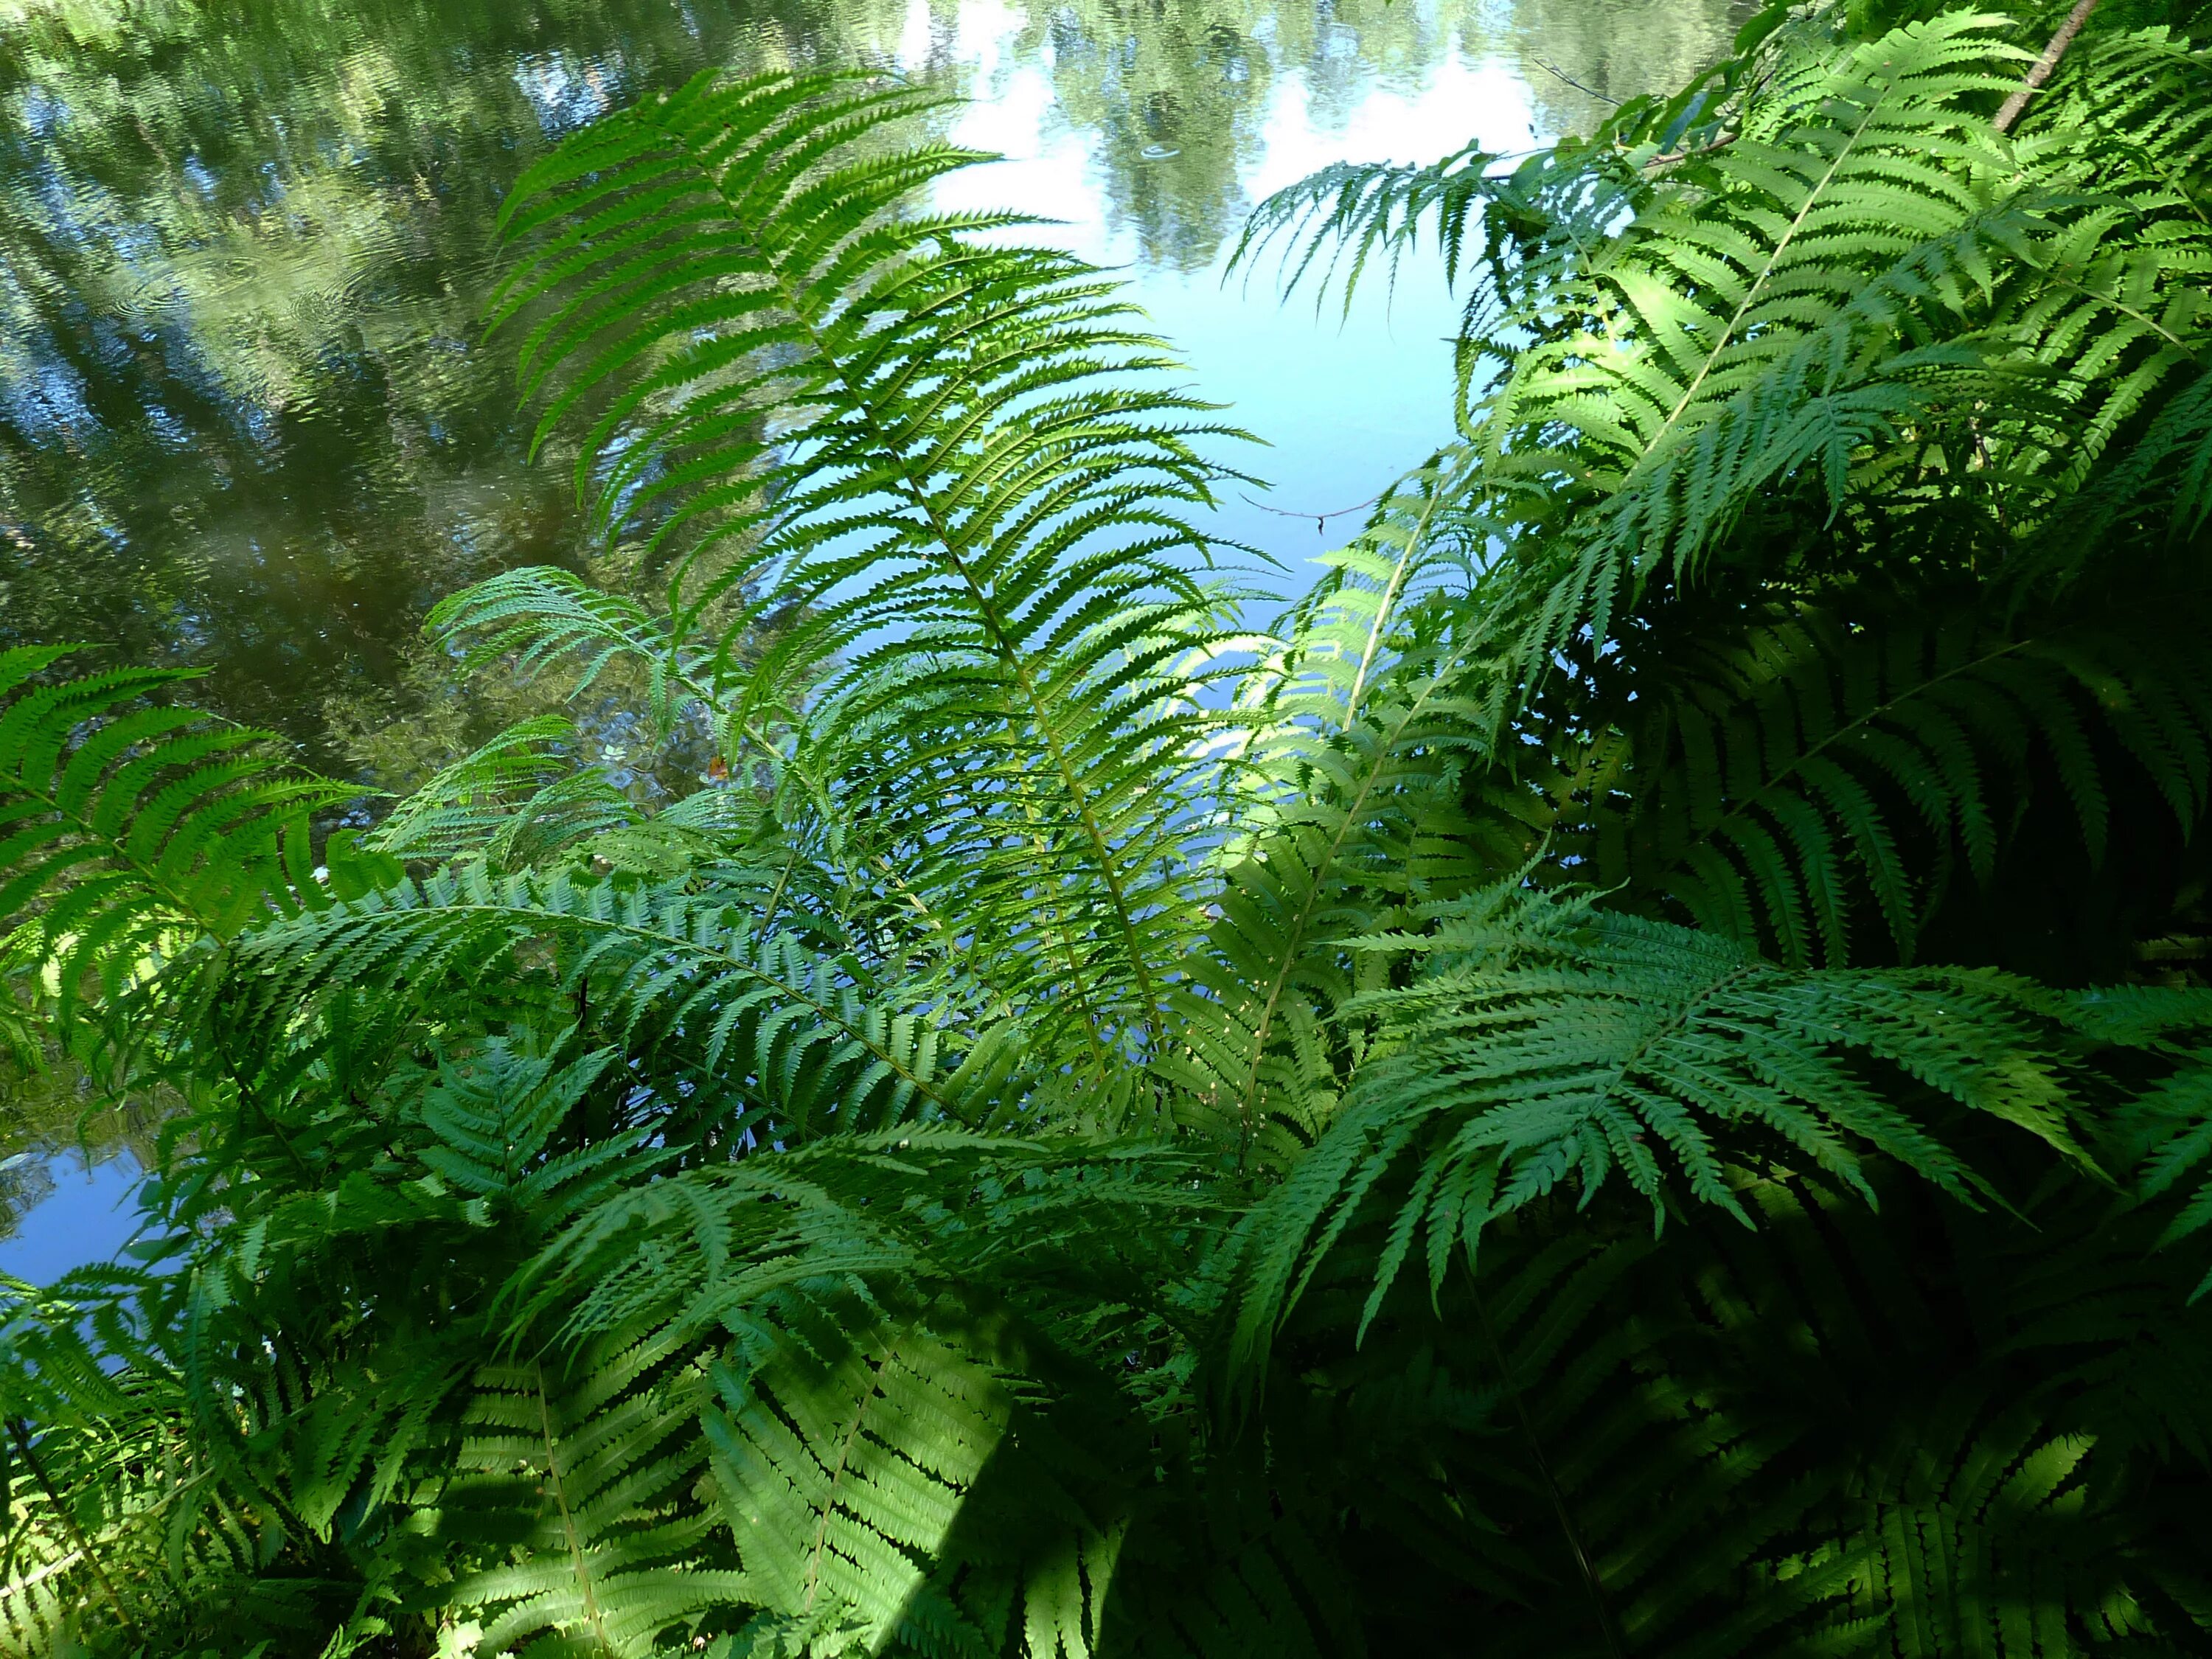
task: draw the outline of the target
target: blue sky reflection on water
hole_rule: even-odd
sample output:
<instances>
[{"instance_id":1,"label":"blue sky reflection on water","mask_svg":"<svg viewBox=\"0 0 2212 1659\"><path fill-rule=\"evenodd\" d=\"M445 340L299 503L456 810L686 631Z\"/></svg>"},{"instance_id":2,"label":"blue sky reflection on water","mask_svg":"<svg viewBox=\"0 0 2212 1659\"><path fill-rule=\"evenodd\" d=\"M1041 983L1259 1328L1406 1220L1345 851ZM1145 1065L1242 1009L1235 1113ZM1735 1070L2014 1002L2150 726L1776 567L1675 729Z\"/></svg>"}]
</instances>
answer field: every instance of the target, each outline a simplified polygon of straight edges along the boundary
<instances>
[{"instance_id":1,"label":"blue sky reflection on water","mask_svg":"<svg viewBox=\"0 0 2212 1659\"><path fill-rule=\"evenodd\" d=\"M1346 319L1308 294L1279 302L1272 261L1224 282L1226 254L1251 204L1331 161L1431 160L1468 143L1512 151L1595 120L1611 99L1678 82L1723 44L1740 0L185 0L155 13L119 0L0 0L0 641L87 639L117 659L206 667L203 702L285 734L321 770L397 784L438 744L471 746L420 618L441 594L504 565L590 557L561 466L525 463L507 339L484 340L477 322L499 266L491 221L513 178L562 132L642 91L711 66L854 60L890 64L966 94L948 136L1008 159L944 182L942 205L1020 210L1060 223L1032 233L1125 273L1136 301L1188 363L1192 385L1266 444L1222 459L1273 482L1261 508L1232 489L1213 528L1288 567L1269 586L1302 586L1304 562L1343 540L1366 501L1449 433L1450 299L1432 265L1411 265L1387 304L1378 283ZM25 1149L50 1161L14 1237L0 1238L0 1269L36 1279L112 1255L131 1233L129 1152L11 1121L0 1095L0 1158Z\"/></svg>"},{"instance_id":2,"label":"blue sky reflection on water","mask_svg":"<svg viewBox=\"0 0 2212 1659\"><path fill-rule=\"evenodd\" d=\"M1223 537L1260 548L1293 567L1340 540L1358 520L1336 517L1325 535L1306 514L1333 514L1374 495L1449 434L1449 338L1457 312L1434 264L1415 263L1390 295L1378 284L1346 316L1333 295L1317 308L1312 291L1279 299L1272 256L1234 274L1227 267L1232 237L1196 270L1146 261L1139 239L1098 185L1100 140L1067 123L1055 106L1045 63L1006 60L1001 43L1020 27L1018 13L973 0L961 10L963 28L974 28L975 101L952 124L954 140L1008 159L946 181L939 198L946 206L1013 208L1066 222L1037 234L1131 276L1134 297L1189 365L1194 384L1267 447L1230 459L1274 486L1255 497L1281 513L1265 513L1233 491L1218 522ZM1473 139L1502 151L1527 146L1537 116L1526 84L1496 61L1449 58L1412 85L1376 81L1347 112L1321 108L1303 76L1274 78L1250 160L1238 168L1237 194L1252 203L1333 161L1425 161Z\"/></svg>"},{"instance_id":3,"label":"blue sky reflection on water","mask_svg":"<svg viewBox=\"0 0 2212 1659\"><path fill-rule=\"evenodd\" d=\"M112 1259L134 1234L139 1222L133 1199L141 1170L128 1152L90 1162L82 1151L71 1149L47 1158L46 1173L53 1186L44 1199L27 1212L15 1232L0 1239L0 1272L36 1284L46 1284L74 1267Z\"/></svg>"}]
</instances>

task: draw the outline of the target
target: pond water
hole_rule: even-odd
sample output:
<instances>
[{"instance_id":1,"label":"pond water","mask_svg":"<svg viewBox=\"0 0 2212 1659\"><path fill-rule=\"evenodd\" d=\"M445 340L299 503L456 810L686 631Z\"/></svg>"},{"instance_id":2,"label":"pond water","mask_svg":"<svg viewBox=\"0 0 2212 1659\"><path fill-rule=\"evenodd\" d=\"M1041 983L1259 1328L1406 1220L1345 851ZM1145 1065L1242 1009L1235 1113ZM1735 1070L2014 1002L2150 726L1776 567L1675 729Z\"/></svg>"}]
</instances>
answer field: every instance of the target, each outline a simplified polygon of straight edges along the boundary
<instances>
[{"instance_id":1,"label":"pond water","mask_svg":"<svg viewBox=\"0 0 2212 1659\"><path fill-rule=\"evenodd\" d=\"M1246 210L1266 193L1338 159L1427 161L1471 140L1511 150L1593 125L1608 100L1678 83L1723 46L1742 0L0 0L0 641L83 640L102 658L204 667L201 702L284 734L319 769L386 782L476 735L419 624L435 598L501 567L589 556L560 467L526 464L507 344L477 325L499 264L492 221L516 174L579 122L703 68L867 61L932 80L971 100L944 118L953 138L1009 159L948 183L948 199L1025 210L1062 222L1043 234L1125 271L1156 325L1182 349L1196 384L1269 445L1244 464L1274 487L1224 503L1220 530L1292 564L1331 544L1314 520L1368 499L1447 431L1450 301L1431 270L1340 316L1276 301L1269 270L1224 283L1224 263ZM69 1114L15 1113L0 1096L0 1156L33 1155L0 1173L0 1271L51 1273L112 1253L127 1233L128 1153L101 1139L49 1165Z\"/></svg>"}]
</instances>

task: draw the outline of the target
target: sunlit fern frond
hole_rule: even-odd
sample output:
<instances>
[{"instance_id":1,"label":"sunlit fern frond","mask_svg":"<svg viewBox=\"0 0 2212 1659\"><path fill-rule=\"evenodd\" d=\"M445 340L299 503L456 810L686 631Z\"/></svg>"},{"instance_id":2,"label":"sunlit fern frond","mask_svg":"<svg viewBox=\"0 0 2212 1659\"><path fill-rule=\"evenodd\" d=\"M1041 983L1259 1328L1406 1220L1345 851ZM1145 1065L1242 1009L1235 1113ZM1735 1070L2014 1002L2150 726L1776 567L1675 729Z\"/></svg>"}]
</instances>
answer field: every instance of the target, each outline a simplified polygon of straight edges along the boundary
<instances>
[{"instance_id":1,"label":"sunlit fern frond","mask_svg":"<svg viewBox=\"0 0 2212 1659\"><path fill-rule=\"evenodd\" d=\"M796 932L757 929L759 885L694 890L688 883L593 878L566 873L499 875L480 865L462 866L263 927L240 942L228 1016L240 1042L265 1042L332 994L357 988L404 993L423 1007L458 996L495 1018L502 1007L541 1000L595 1011L599 1030L690 1079L684 1096L710 1090L726 1128L744 1114L739 1102L759 1108L758 1134L796 1139L956 1111L962 1061L973 1052L951 1025L959 1004L931 982L874 982L854 956L824 952ZM651 1111L676 1109L679 1101L658 1100Z\"/></svg>"},{"instance_id":2,"label":"sunlit fern frond","mask_svg":"<svg viewBox=\"0 0 2212 1659\"><path fill-rule=\"evenodd\" d=\"M1258 263L1279 243L1283 248L1279 279L1286 297L1310 276L1317 286L1316 304L1336 285L1347 312L1370 266L1379 264L1394 291L1407 259L1422 259L1425 237L1441 256L1447 283L1469 278L1478 259L1483 270L1474 305L1485 313L1509 307L1572 274L1577 260L1602 241L1644 182L1638 168L1607 146L1601 149L1545 149L1506 173L1494 170L1504 157L1472 145L1425 165L1351 162L1334 163L1266 198L1248 218L1231 261L1231 267Z\"/></svg>"},{"instance_id":3,"label":"sunlit fern frond","mask_svg":"<svg viewBox=\"0 0 2212 1659\"><path fill-rule=\"evenodd\" d=\"M1224 1223L1219 1204L1189 1157L1137 1143L1016 1139L922 1127L830 1141L683 1173L608 1199L543 1252L520 1283L520 1318L563 1321L578 1334L649 1323L725 1349L712 1371L720 1398L706 1419L725 1514L754 1600L776 1629L855 1629L872 1652L1080 1652L1098 1640L1121 1535L1148 1486L1123 1460L1152 1457L1146 1412L1172 1413L1187 1389L1188 1320L1171 1268Z\"/></svg>"},{"instance_id":4,"label":"sunlit fern frond","mask_svg":"<svg viewBox=\"0 0 2212 1659\"><path fill-rule=\"evenodd\" d=\"M2016 256L2033 216L1990 181L2007 177L2002 141L1973 107L2008 87L2018 50L1992 37L1996 21L1955 12L1871 42L1787 55L1746 105L1732 140L1672 169L1650 204L1595 257L1569 303L1563 300L1479 405L1471 441L1484 462L1479 487L1528 529L1508 536L1508 555L1522 570L1521 647L1500 709L1584 630L1601 641L1653 572L1686 574L1753 491L1784 472L1809 471L1835 487L1863 441L1907 422L1932 394L1913 383L1927 374L1979 374L1979 354L1958 339L1979 322L1995 267Z\"/></svg>"},{"instance_id":5,"label":"sunlit fern frond","mask_svg":"<svg viewBox=\"0 0 2212 1659\"><path fill-rule=\"evenodd\" d=\"M850 1330L827 1318L806 1322L767 1353L714 1369L719 1402L704 1419L720 1516L734 1538L748 1598L774 1619L853 1626L865 1650L879 1650L920 1610L914 1607L973 1487L1005 1434L1012 1401L993 1370L915 1324L890 1322Z\"/></svg>"},{"instance_id":6,"label":"sunlit fern frond","mask_svg":"<svg viewBox=\"0 0 2212 1659\"><path fill-rule=\"evenodd\" d=\"M185 678L172 672L120 669L73 681L46 678L72 648L25 646L0 653L0 935L27 921L34 927L42 976L66 1021L91 997L108 1001L203 937L228 938L252 921L320 899L309 868L309 814L352 792L286 771L269 735L223 723L192 709L145 702Z\"/></svg>"},{"instance_id":7,"label":"sunlit fern frond","mask_svg":"<svg viewBox=\"0 0 2212 1659\"><path fill-rule=\"evenodd\" d=\"M1926 1127L1927 1109L1947 1103L2015 1126L2071 1157L2081 1157L2066 1071L2067 1031L2059 1006L2028 982L1966 969L1793 972L1716 936L1591 910L1578 902L1531 898L1510 884L1441 908L1435 933L1376 941L1427 958L1413 984L1362 999L1386 1024L1342 1113L1313 1152L1255 1211L1243 1261L1237 1351L1253 1358L1376 1185L1401 1166L1416 1171L1377 1264L1364 1317L1372 1318L1417 1250L1433 1291L1462 1249L1474 1251L1486 1228L1556 1190L1589 1202L1615 1178L1650 1204L1656 1224L1680 1196L1747 1221L1724 1170L1757 1143L1802 1158L1864 1193L1866 1153L1896 1160L1952 1196L1974 1202L1983 1182Z\"/></svg>"},{"instance_id":8,"label":"sunlit fern frond","mask_svg":"<svg viewBox=\"0 0 2212 1659\"><path fill-rule=\"evenodd\" d=\"M1640 96L1619 107L1588 140L1572 138L1512 155L1468 145L1426 164L1341 162L1322 167L1263 199L1247 220L1229 264L1249 266L1281 246L1279 280L1286 295L1311 275L1322 291L1340 283L1346 307L1379 255L1391 287L1426 238L1442 257L1443 279L1489 289L1470 301L1469 319L1536 303L1552 286L1567 281L1617 228L1619 217L1643 199L1654 172L1729 136L1745 94L1784 44L1828 31L1823 9L1768 5L1746 23L1732 52L1664 98ZM1516 160L1511 172L1493 172L1493 163ZM1483 331L1468 326L1469 343Z\"/></svg>"},{"instance_id":9,"label":"sunlit fern frond","mask_svg":"<svg viewBox=\"0 0 2212 1659\"><path fill-rule=\"evenodd\" d=\"M1977 99L2003 86L2006 48L1989 38L1990 21L1954 14L1838 54L1786 60L1728 146L1682 167L1593 269L1581 315L1519 358L1485 405L1478 435L1502 487L1533 473L1594 494L1565 538L1532 540L1528 674L1587 625L1601 639L1641 583L1658 571L1688 579L1759 490L1802 488L1824 497L1832 520L1860 495L1880 495L1894 535L1919 501L1965 493L1984 500L1978 532L1944 520L1954 558L1977 537L2003 547L2086 482L2109 446L2187 392L2212 319L2212 235L2187 187L2195 129L2159 127L2141 145L2098 127L2092 96L2053 101L2016 149L1972 112Z\"/></svg>"},{"instance_id":10,"label":"sunlit fern frond","mask_svg":"<svg viewBox=\"0 0 2212 1659\"><path fill-rule=\"evenodd\" d=\"M117 1360L103 1363L87 1328L90 1309L64 1287L46 1291L7 1275L0 1278L0 1351L16 1381L0 1401L0 1654L27 1659L58 1650L90 1625L96 1629L130 1616L115 1580L139 1565L145 1528L132 1524L159 1494L130 1467L130 1455L160 1413L148 1411L137 1377L120 1374ZM134 1344L118 1343L118 1356L128 1356Z\"/></svg>"},{"instance_id":11,"label":"sunlit fern frond","mask_svg":"<svg viewBox=\"0 0 2212 1659\"><path fill-rule=\"evenodd\" d=\"M1736 142L1747 101L1762 91L1778 57L1833 38L1834 8L1769 3L1747 19L1729 53L1666 96L1640 95L1618 106L1588 139L1571 137L1517 155L1493 154L1472 144L1428 164L1337 162L1263 199L1248 219L1230 264L1251 268L1280 246L1279 280L1286 297L1310 276L1320 304L1334 283L1348 312L1361 282L1379 264L1393 290L1408 258L1421 260L1425 236L1441 257L1444 281L1466 291L1457 347L1458 410L1464 417L1485 374L1512 361L1497 337L1504 319L1537 317L1573 290L1673 167Z\"/></svg>"},{"instance_id":12,"label":"sunlit fern frond","mask_svg":"<svg viewBox=\"0 0 2212 1659\"><path fill-rule=\"evenodd\" d=\"M138 1646L154 1629L199 1626L217 1645L246 1630L299 1638L313 1627L313 1587L261 1571L286 1540L285 1522L214 1478L196 1459L180 1378L149 1340L148 1307L161 1293L155 1277L120 1268L82 1268L40 1291L14 1279L0 1280L0 1349L33 1388L11 1387L0 1408L0 1654L38 1659L59 1652ZM227 1610L202 1620L203 1597Z\"/></svg>"},{"instance_id":13,"label":"sunlit fern frond","mask_svg":"<svg viewBox=\"0 0 2212 1659\"><path fill-rule=\"evenodd\" d=\"M2112 444L2201 374L2212 351L2212 216L2203 180L2212 164L2212 52L2191 49L2161 29L2112 35L2088 47L2057 88L2033 105L2018 141L2023 169L2045 189L2074 197L2051 214L2051 228L2033 247L2034 280L2004 318L2005 334L2026 359L2063 374L2063 390L2071 407L2054 469L2066 488L2079 488ZM1987 421L2001 444L2004 422Z\"/></svg>"},{"instance_id":14,"label":"sunlit fern frond","mask_svg":"<svg viewBox=\"0 0 2212 1659\"><path fill-rule=\"evenodd\" d=\"M465 1417L457 1472L428 1524L461 1560L493 1559L440 1587L444 1610L482 1625L481 1654L523 1651L635 1659L662 1650L665 1636L687 1641L702 1615L744 1602L744 1582L712 1544L714 1520L693 1496L702 1472L696 1425L707 1384L697 1367L665 1340L638 1336L588 1345L563 1364L551 1357L497 1361L482 1369Z\"/></svg>"},{"instance_id":15,"label":"sunlit fern frond","mask_svg":"<svg viewBox=\"0 0 2212 1659\"><path fill-rule=\"evenodd\" d=\"M194 1527L195 1516L176 1512L188 1445L177 1419L159 1398L133 1401L132 1409L94 1423L53 1428L12 1417L8 1424L6 1509L0 1516L0 1652L13 1659L32 1659L133 1639L149 1618L183 1612L195 1592L258 1598L266 1630L288 1622L282 1583L253 1584L253 1546L270 1531L220 1505L207 1506L229 1527Z\"/></svg>"},{"instance_id":16,"label":"sunlit fern frond","mask_svg":"<svg viewBox=\"0 0 2212 1659\"><path fill-rule=\"evenodd\" d=\"M2121 524L2142 520L2179 539L2201 533L2212 508L2212 215L2203 184L2212 161L2212 56L2160 29L2115 34L2086 45L2022 125L2021 153L2059 187L2081 193L2082 206L2040 252L2033 296L2023 307L2020 330L2038 361L2067 362L2080 383L2064 462L2083 492L2054 522L2021 574L2024 583L2079 573Z\"/></svg>"},{"instance_id":17,"label":"sunlit fern frond","mask_svg":"<svg viewBox=\"0 0 2212 1659\"><path fill-rule=\"evenodd\" d=\"M708 77L584 131L520 180L506 212L534 250L508 283L501 315L550 302L524 347L526 385L553 387L543 430L604 394L579 465L602 522L647 526L656 548L681 550L673 633L685 645L716 615L710 691L746 727L792 664L842 663L819 690L794 759L825 785L848 836L863 830L927 907L975 922L970 946L983 977L1060 978L1062 1040L1095 1070L1158 1024L1164 977L1194 927L1189 841L1211 777L1192 750L1218 720L1201 693L1228 611L1202 574L1214 552L1192 522L1220 474L1197 447L1215 428L1206 409L1163 379L1170 363L1107 279L1066 254L1004 243L1014 218L933 212L914 199L937 178L980 158L938 143L898 145L890 129L934 107L926 94L860 76L773 74L730 82ZM766 660L738 672L738 642L770 615L783 620Z\"/></svg>"},{"instance_id":18,"label":"sunlit fern frond","mask_svg":"<svg viewBox=\"0 0 2212 1659\"><path fill-rule=\"evenodd\" d=\"M1329 1111L1350 1053L1325 1034L1358 975L1345 941L1388 924L1413 896L1446 890L1470 866L1488 876L1526 860L1526 843L1500 844L1462 811L1459 774L1485 750L1465 690L1498 647L1460 595L1475 582L1483 528L1462 513L1465 455L1447 450L1389 489L1354 543L1324 560L1322 578L1275 628L1277 637L1242 680L1236 832L1223 845L1205 948L1186 958L1187 982L1176 989L1177 1044L1154 1060L1185 1129L1214 1136L1272 1167L1288 1162L1313 1140Z\"/></svg>"}]
</instances>

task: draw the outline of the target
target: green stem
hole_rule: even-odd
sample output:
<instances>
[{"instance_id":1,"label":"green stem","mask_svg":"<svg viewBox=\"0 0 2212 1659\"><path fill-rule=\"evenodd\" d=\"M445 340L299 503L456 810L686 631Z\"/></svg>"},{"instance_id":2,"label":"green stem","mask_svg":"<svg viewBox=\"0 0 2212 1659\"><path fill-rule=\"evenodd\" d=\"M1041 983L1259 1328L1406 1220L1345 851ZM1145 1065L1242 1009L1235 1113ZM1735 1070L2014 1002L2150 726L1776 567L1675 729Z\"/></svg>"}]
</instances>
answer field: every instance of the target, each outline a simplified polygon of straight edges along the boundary
<instances>
[{"instance_id":1,"label":"green stem","mask_svg":"<svg viewBox=\"0 0 2212 1659\"><path fill-rule=\"evenodd\" d=\"M1498 1337L1476 1283L1471 1261L1467 1267L1478 1323L1513 1409L1517 1425L1582 1578L1609 1659L1626 1659L1626 1650L1601 1578L1543 1449L1527 1408L1516 1370Z\"/></svg>"},{"instance_id":2,"label":"green stem","mask_svg":"<svg viewBox=\"0 0 2212 1659\"><path fill-rule=\"evenodd\" d=\"M617 1650L608 1632L595 1591L590 1565L581 1530L567 1496L564 1474L559 1464L558 1438L553 1424L543 1362L536 1364L536 1387L542 1435L547 1455L548 1480L559 1510L566 1541L579 1587L583 1612L604 1651L611 1654Z\"/></svg>"},{"instance_id":3,"label":"green stem","mask_svg":"<svg viewBox=\"0 0 2212 1659\"><path fill-rule=\"evenodd\" d=\"M34 1446L24 1420L10 1417L8 1426L26 1463L70 1536L106 1595L123 1626L135 1632L137 1629L89 1541L60 1496Z\"/></svg>"}]
</instances>

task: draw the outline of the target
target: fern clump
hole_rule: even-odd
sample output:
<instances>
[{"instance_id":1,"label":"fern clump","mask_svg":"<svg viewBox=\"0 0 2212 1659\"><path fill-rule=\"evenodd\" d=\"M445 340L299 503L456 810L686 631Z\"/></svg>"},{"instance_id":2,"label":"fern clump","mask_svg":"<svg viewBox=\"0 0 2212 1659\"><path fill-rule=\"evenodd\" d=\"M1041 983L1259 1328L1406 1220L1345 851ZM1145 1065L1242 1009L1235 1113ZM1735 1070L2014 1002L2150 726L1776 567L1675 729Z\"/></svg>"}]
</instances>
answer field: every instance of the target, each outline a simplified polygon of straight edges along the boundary
<instances>
[{"instance_id":1,"label":"fern clump","mask_svg":"<svg viewBox=\"0 0 2212 1659\"><path fill-rule=\"evenodd\" d=\"M0 656L0 954L10 1048L168 1115L130 1265L0 1289L0 1651L809 1656L1692 1655L2211 1653L2212 993L2205 986L2212 686L2201 659L2212 447L2212 70L2194 15L2071 17L1771 7L1698 82L1511 167L1471 150L1425 169L1337 167L1261 208L1244 247L1352 287L1431 243L1466 287L1456 440L1385 492L1363 530L1267 625L1205 526L1237 434L1190 392L1110 281L1001 216L935 211L928 187L976 157L915 134L930 98L866 73L702 76L573 135L507 204L517 258L495 313L601 526L645 544L656 592L514 570L441 602L431 628L465 665L636 682L661 732L715 748L696 793L653 810L541 714L441 771L357 838L328 832L343 787L294 775L248 734L177 706L173 676L70 672L58 648Z\"/></svg>"}]
</instances>

